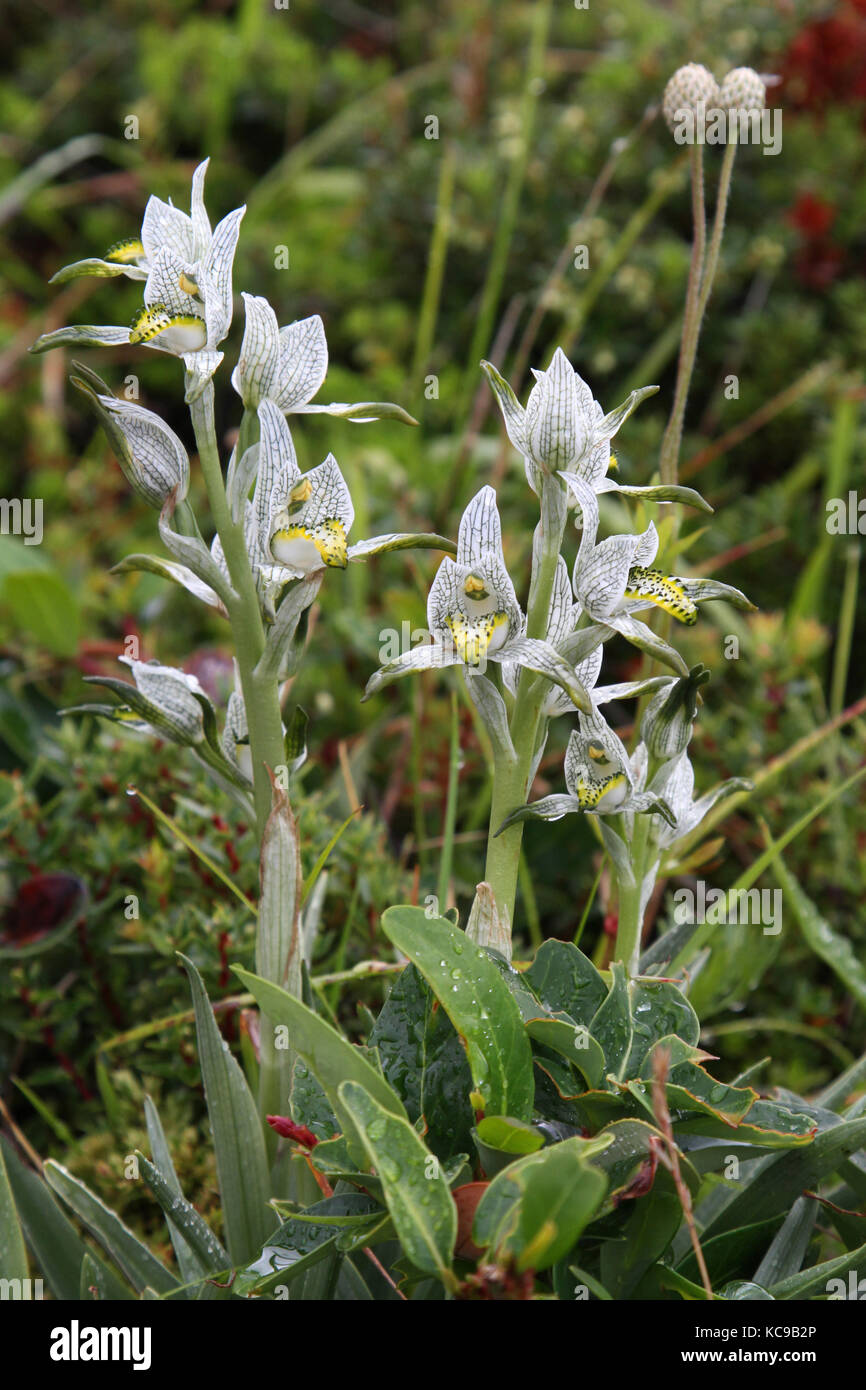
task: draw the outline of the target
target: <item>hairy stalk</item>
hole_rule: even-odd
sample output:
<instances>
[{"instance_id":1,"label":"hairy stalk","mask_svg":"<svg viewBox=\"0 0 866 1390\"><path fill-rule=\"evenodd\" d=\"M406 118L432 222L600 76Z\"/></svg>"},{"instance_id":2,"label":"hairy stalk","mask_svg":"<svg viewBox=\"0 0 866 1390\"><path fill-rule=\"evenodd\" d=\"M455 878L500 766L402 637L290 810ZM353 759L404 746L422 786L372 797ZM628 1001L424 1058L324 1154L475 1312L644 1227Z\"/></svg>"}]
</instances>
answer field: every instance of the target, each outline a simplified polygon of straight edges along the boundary
<instances>
[{"instance_id":1,"label":"hairy stalk","mask_svg":"<svg viewBox=\"0 0 866 1390\"><path fill-rule=\"evenodd\" d=\"M246 548L242 525L232 520L226 494L215 430L213 386L211 382L189 408L212 515L222 546L231 581L236 597L229 607L229 616L248 721L254 778L255 801L258 837L260 843L271 806L271 786L268 772L285 762L282 723L277 687L274 681L257 679L255 669L264 649L265 637L255 584Z\"/></svg>"},{"instance_id":2,"label":"hairy stalk","mask_svg":"<svg viewBox=\"0 0 866 1390\"><path fill-rule=\"evenodd\" d=\"M698 331L711 294L715 277L724 230L734 162L738 145L732 140L725 148L717 191L713 227L702 278L698 311Z\"/></svg>"},{"instance_id":3,"label":"hairy stalk","mask_svg":"<svg viewBox=\"0 0 866 1390\"><path fill-rule=\"evenodd\" d=\"M674 402L662 442L660 457L660 476L662 484L675 484L686 404L694 365L700 324L700 304L706 236L703 171L703 145L697 144L690 149L693 227L693 240Z\"/></svg>"},{"instance_id":4,"label":"hairy stalk","mask_svg":"<svg viewBox=\"0 0 866 1390\"><path fill-rule=\"evenodd\" d=\"M510 734L517 757L512 761L496 760L494 768L485 880L491 885L500 915L513 922L523 827L519 821L497 836L496 832L508 815L525 801L544 699L549 687L546 681L523 668L510 722ZM527 636L542 639L546 636L554 582L566 518L565 495L557 479L544 476L541 494L541 547L533 570L527 613Z\"/></svg>"}]
</instances>

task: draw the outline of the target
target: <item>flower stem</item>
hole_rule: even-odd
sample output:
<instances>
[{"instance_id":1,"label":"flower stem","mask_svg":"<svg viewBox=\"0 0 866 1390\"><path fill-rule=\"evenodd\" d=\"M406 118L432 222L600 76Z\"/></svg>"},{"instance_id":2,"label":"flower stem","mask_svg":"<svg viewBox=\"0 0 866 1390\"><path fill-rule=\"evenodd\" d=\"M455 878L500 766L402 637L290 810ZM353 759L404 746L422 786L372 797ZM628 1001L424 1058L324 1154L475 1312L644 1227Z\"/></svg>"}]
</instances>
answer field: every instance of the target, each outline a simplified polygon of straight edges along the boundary
<instances>
[{"instance_id":1,"label":"flower stem","mask_svg":"<svg viewBox=\"0 0 866 1390\"><path fill-rule=\"evenodd\" d=\"M700 325L701 308L700 304L706 236L703 170L703 145L695 144L690 149L693 227L693 240L674 402L662 442L660 458L660 476L662 484L676 484L678 464L685 410L694 364Z\"/></svg>"},{"instance_id":2,"label":"flower stem","mask_svg":"<svg viewBox=\"0 0 866 1390\"><path fill-rule=\"evenodd\" d=\"M520 674L517 694L510 722L510 733L516 756L514 760L496 759L494 767L485 879L491 886L500 916L513 924L523 826L519 821L497 836L496 832L508 815L525 802L537 741L542 708L548 688L547 682L524 668ZM541 543L533 570L527 614L526 636L542 639L546 636L554 583L566 517L565 495L558 479L546 477L542 481L540 535Z\"/></svg>"},{"instance_id":3,"label":"flower stem","mask_svg":"<svg viewBox=\"0 0 866 1390\"><path fill-rule=\"evenodd\" d=\"M242 524L233 522L227 499L215 431L212 382L189 407L212 515L222 546L235 596L228 609L248 723L253 769L258 838L260 843L271 807L271 787L268 772L285 762L282 723L276 682L257 678L255 669L265 645L265 636L254 579L247 553Z\"/></svg>"},{"instance_id":4,"label":"flower stem","mask_svg":"<svg viewBox=\"0 0 866 1390\"><path fill-rule=\"evenodd\" d=\"M641 909L642 885L646 868L645 861L650 817L646 815L635 815L634 832L630 847L633 881L626 883L619 881L619 899L617 931L614 953L614 959L623 963L631 976L637 973L641 945L643 922L643 913Z\"/></svg>"},{"instance_id":5,"label":"flower stem","mask_svg":"<svg viewBox=\"0 0 866 1390\"><path fill-rule=\"evenodd\" d=\"M698 312L698 330L711 294L717 268L725 221L737 143L734 141L726 145L719 180L713 226L701 284Z\"/></svg>"}]
</instances>

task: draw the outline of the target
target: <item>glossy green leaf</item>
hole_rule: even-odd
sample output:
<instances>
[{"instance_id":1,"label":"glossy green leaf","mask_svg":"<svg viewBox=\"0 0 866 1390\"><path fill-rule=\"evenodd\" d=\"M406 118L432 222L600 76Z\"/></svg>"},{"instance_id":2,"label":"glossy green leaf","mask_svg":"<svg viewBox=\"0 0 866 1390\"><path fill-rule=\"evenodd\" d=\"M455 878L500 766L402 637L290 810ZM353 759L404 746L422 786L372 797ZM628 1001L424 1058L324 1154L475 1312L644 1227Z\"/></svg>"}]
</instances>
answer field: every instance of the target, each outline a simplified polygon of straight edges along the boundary
<instances>
[{"instance_id":1,"label":"glossy green leaf","mask_svg":"<svg viewBox=\"0 0 866 1390\"><path fill-rule=\"evenodd\" d=\"M406 1112L399 1096L365 1057L359 1048L349 1043L329 1024L296 998L278 986L236 966L234 970L244 985L254 996L263 1012L273 1023L287 1027L290 1048L301 1056L322 1087L340 1124L354 1162L362 1169L365 1165L365 1151L350 1114L341 1104L338 1091L341 1082L350 1079L360 1084L391 1114L406 1119Z\"/></svg>"},{"instance_id":2,"label":"glossy green leaf","mask_svg":"<svg viewBox=\"0 0 866 1390\"><path fill-rule=\"evenodd\" d=\"M753 1276L754 1282L762 1287L768 1288L800 1272L813 1233L818 1205L813 1198L800 1197L795 1202L782 1225L764 1255Z\"/></svg>"},{"instance_id":3,"label":"glossy green leaf","mask_svg":"<svg viewBox=\"0 0 866 1390\"><path fill-rule=\"evenodd\" d=\"M577 1024L588 1025L606 997L608 989L603 977L588 958L571 943L550 939L543 942L524 978L551 1012L568 1014Z\"/></svg>"},{"instance_id":4,"label":"glossy green leaf","mask_svg":"<svg viewBox=\"0 0 866 1390\"><path fill-rule=\"evenodd\" d=\"M574 1137L515 1162L495 1177L479 1203L473 1226L473 1241L481 1248L489 1248L489 1258L500 1260L515 1258L518 1270L544 1270L566 1257L601 1204L608 1186L605 1175L587 1161L605 1142Z\"/></svg>"},{"instance_id":5,"label":"glossy green leaf","mask_svg":"<svg viewBox=\"0 0 866 1390\"><path fill-rule=\"evenodd\" d=\"M452 1283L451 1267L457 1232L457 1209L436 1157L431 1154L409 1122L382 1107L364 1087L352 1081L345 1081L339 1088L340 1101L352 1116L371 1164L382 1182L384 1198L404 1252L418 1269Z\"/></svg>"},{"instance_id":6,"label":"glossy green leaf","mask_svg":"<svg viewBox=\"0 0 866 1390\"><path fill-rule=\"evenodd\" d=\"M139 1153L138 1157L144 1179L166 1216L170 1228L179 1231L199 1263L193 1278L225 1272L232 1266L227 1252L216 1238L205 1220L144 1155Z\"/></svg>"},{"instance_id":7,"label":"glossy green leaf","mask_svg":"<svg viewBox=\"0 0 866 1390\"><path fill-rule=\"evenodd\" d=\"M526 1026L531 1038L563 1056L577 1068L585 1079L588 1088L592 1089L600 1085L605 1074L605 1056L601 1046L585 1027L560 1018L531 1019Z\"/></svg>"},{"instance_id":8,"label":"glossy green leaf","mask_svg":"<svg viewBox=\"0 0 866 1390\"><path fill-rule=\"evenodd\" d=\"M628 1299L649 1268L664 1255L682 1223L683 1216L681 1203L669 1174L662 1171L656 1173L651 1194L636 1200L619 1238L604 1242L601 1251L601 1281L615 1300Z\"/></svg>"},{"instance_id":9,"label":"glossy green leaf","mask_svg":"<svg viewBox=\"0 0 866 1390\"><path fill-rule=\"evenodd\" d=\"M237 1274L232 1291L239 1296L264 1296L272 1293L283 1284L288 1288L317 1265L336 1253L341 1231L333 1226L289 1218L273 1234L255 1260ZM373 1199L364 1194L342 1193L323 1200L306 1209L304 1216L367 1215L374 1217L381 1209Z\"/></svg>"},{"instance_id":10,"label":"glossy green leaf","mask_svg":"<svg viewBox=\"0 0 866 1390\"><path fill-rule=\"evenodd\" d=\"M201 978L194 964L184 956L180 956L189 980L194 1007L198 1049L214 1146L227 1245L233 1264L241 1264L259 1250L273 1227L273 1218L267 1204L271 1195L263 1134L256 1106L242 1071L221 1035Z\"/></svg>"},{"instance_id":11,"label":"glossy green leaf","mask_svg":"<svg viewBox=\"0 0 866 1390\"><path fill-rule=\"evenodd\" d=\"M383 929L396 948L410 958L427 981L464 1042L474 1085L481 1102L477 1107L493 1114L507 1114L523 1120L531 1119L534 1089L531 1049L520 1012L495 963L485 951L473 945L460 930L442 919L429 919L422 908L390 907L382 916Z\"/></svg>"},{"instance_id":12,"label":"glossy green leaf","mask_svg":"<svg viewBox=\"0 0 866 1390\"><path fill-rule=\"evenodd\" d=\"M613 962L611 966L612 983L608 994L589 1024L589 1031L604 1050L606 1073L620 1079L624 1073L633 1038L633 1022L631 1013L627 973L621 963Z\"/></svg>"},{"instance_id":13,"label":"glossy green leaf","mask_svg":"<svg viewBox=\"0 0 866 1390\"><path fill-rule=\"evenodd\" d=\"M803 1300L825 1296L832 1301L854 1298L859 1301L866 1290L866 1284L860 1290L859 1283L866 1270L866 1243L856 1250L801 1271L771 1286L769 1291L776 1300Z\"/></svg>"},{"instance_id":14,"label":"glossy green leaf","mask_svg":"<svg viewBox=\"0 0 866 1390\"><path fill-rule=\"evenodd\" d=\"M394 982L370 1036L370 1045L378 1050L386 1078L400 1096L413 1123L423 1116L425 1143L443 1160L452 1154L470 1151L474 1115L468 1098L472 1089L472 1079L465 1052L458 1035L444 1009L437 1006L433 993L415 966L410 963Z\"/></svg>"},{"instance_id":15,"label":"glossy green leaf","mask_svg":"<svg viewBox=\"0 0 866 1390\"><path fill-rule=\"evenodd\" d=\"M160 1174L165 1185L177 1197L182 1199L182 1190L173 1165L170 1152L157 1109L150 1096L146 1095L144 1101L145 1117L153 1164ZM182 1233L178 1225L171 1220L170 1214L166 1213L169 1232L183 1281L189 1284L207 1272L208 1266L200 1260ZM227 1256L223 1268L230 1263Z\"/></svg>"}]
</instances>

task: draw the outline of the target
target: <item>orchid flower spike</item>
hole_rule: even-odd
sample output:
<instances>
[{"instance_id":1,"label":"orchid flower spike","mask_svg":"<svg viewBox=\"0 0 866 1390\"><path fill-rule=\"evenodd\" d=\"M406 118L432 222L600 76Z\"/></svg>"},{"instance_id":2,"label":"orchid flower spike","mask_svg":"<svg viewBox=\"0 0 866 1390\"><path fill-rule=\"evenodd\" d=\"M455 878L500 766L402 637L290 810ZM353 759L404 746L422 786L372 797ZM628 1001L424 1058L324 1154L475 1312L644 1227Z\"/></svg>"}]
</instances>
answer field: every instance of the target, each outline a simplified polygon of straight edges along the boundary
<instances>
[{"instance_id":1,"label":"orchid flower spike","mask_svg":"<svg viewBox=\"0 0 866 1390\"><path fill-rule=\"evenodd\" d=\"M579 708L592 709L588 695L576 679L574 671L548 642L525 636L525 620L504 562L500 521L494 489L487 485L469 502L460 524L456 561L446 557L437 572L428 597L428 625L432 640L382 666L369 680L363 698L368 699L377 689L413 671L456 665L471 671L482 671L488 660L515 665L540 673L563 688Z\"/></svg>"}]
</instances>

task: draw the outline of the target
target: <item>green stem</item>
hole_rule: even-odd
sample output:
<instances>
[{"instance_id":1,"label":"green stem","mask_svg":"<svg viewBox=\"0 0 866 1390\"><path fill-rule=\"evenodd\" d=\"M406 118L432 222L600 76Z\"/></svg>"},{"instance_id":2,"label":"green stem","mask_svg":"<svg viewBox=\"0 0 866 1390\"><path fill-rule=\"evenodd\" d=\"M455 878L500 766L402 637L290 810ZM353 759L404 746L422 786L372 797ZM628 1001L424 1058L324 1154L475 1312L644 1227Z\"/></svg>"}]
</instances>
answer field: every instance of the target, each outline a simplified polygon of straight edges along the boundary
<instances>
[{"instance_id":1,"label":"green stem","mask_svg":"<svg viewBox=\"0 0 866 1390\"><path fill-rule=\"evenodd\" d=\"M459 728L458 708L456 692L451 693L451 722L449 768L438 885L437 889L440 915L446 910L451 877L457 804L457 791L460 763Z\"/></svg>"},{"instance_id":2,"label":"green stem","mask_svg":"<svg viewBox=\"0 0 866 1390\"><path fill-rule=\"evenodd\" d=\"M646 868L645 862L650 819L649 815L636 815L630 856L633 879L631 883L619 883L618 917L614 959L625 964L631 976L637 973L642 938L643 914L641 910L641 890Z\"/></svg>"},{"instance_id":3,"label":"green stem","mask_svg":"<svg viewBox=\"0 0 866 1390\"><path fill-rule=\"evenodd\" d=\"M260 680L254 671L264 649L265 635L254 578L247 553L242 524L232 520L226 494L215 430L213 384L209 383L204 392L189 406L212 516L220 539L235 596L228 607L229 617L248 721L253 767L258 838L261 843L271 806L271 788L268 771L285 763L282 723L277 686L273 680Z\"/></svg>"},{"instance_id":4,"label":"green stem","mask_svg":"<svg viewBox=\"0 0 866 1390\"><path fill-rule=\"evenodd\" d=\"M660 458L660 476L662 484L676 484L678 464L685 410L694 364L700 325L700 300L706 237L703 174L703 145L697 144L690 149L693 226L693 240L674 402L662 442Z\"/></svg>"},{"instance_id":5,"label":"green stem","mask_svg":"<svg viewBox=\"0 0 866 1390\"><path fill-rule=\"evenodd\" d=\"M701 284L698 312L698 330L711 294L715 277L723 235L734 162L737 149L736 141L726 144L718 185L713 227Z\"/></svg>"},{"instance_id":6,"label":"green stem","mask_svg":"<svg viewBox=\"0 0 866 1390\"><path fill-rule=\"evenodd\" d=\"M523 825L519 821L497 836L497 831L509 814L525 802L544 700L549 688L548 682L522 668L510 724L510 733L516 756L513 760L497 759L494 767L485 879L491 886L500 915L513 924ZM546 637L554 583L566 518L565 496L557 479L544 476L541 497L541 544L533 571L527 614L526 636L539 639Z\"/></svg>"}]
</instances>

